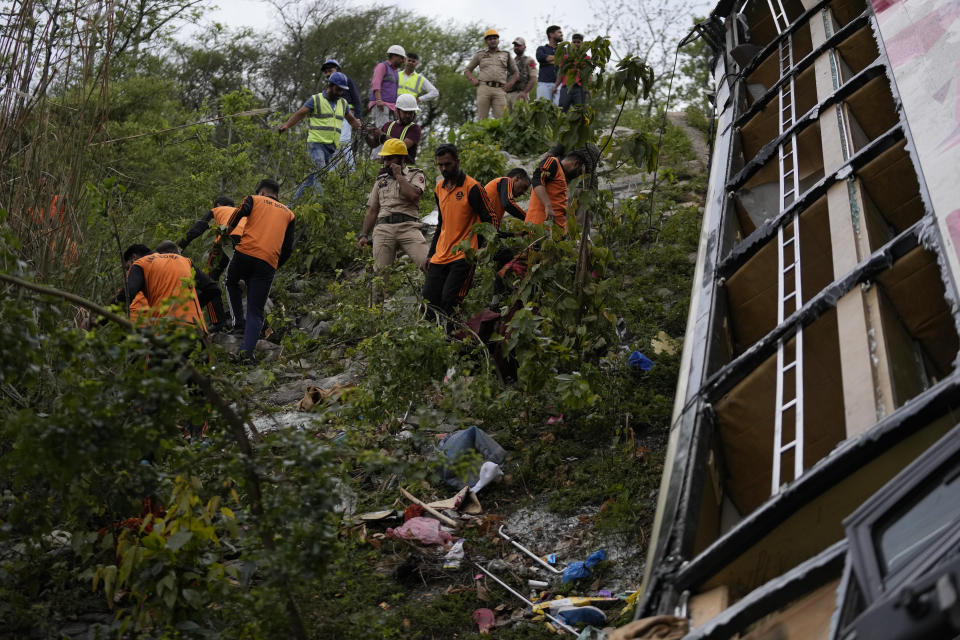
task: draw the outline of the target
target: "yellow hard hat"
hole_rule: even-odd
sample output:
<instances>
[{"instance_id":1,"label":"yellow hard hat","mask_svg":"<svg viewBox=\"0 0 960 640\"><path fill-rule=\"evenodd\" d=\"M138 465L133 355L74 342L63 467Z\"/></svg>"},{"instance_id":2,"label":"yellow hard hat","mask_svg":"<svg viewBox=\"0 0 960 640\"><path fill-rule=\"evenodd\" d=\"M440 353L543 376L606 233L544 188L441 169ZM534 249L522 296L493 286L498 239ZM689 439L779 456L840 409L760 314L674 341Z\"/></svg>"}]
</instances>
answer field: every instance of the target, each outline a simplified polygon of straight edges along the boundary
<instances>
[{"instance_id":1,"label":"yellow hard hat","mask_svg":"<svg viewBox=\"0 0 960 640\"><path fill-rule=\"evenodd\" d=\"M494 29L492 28L485 31L484 35L484 39L493 36L499 37L499 33Z\"/></svg>"},{"instance_id":2,"label":"yellow hard hat","mask_svg":"<svg viewBox=\"0 0 960 640\"><path fill-rule=\"evenodd\" d=\"M408 156L408 151L406 145L403 141L395 138L392 138L385 141L378 155L382 157L389 156Z\"/></svg>"}]
</instances>

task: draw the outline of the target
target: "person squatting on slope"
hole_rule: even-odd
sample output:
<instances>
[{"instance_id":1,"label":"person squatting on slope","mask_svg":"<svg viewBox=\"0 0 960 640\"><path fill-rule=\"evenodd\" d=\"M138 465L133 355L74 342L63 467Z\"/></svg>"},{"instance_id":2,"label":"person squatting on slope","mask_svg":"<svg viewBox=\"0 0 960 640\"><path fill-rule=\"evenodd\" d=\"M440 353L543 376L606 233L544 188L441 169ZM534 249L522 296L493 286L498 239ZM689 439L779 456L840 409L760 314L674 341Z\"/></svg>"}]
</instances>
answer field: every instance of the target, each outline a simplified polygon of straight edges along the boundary
<instances>
[{"instance_id":1,"label":"person squatting on slope","mask_svg":"<svg viewBox=\"0 0 960 640\"><path fill-rule=\"evenodd\" d=\"M125 289L126 298L132 301L142 294L147 305L136 310L138 319L172 318L176 324L195 327L202 335L207 333L197 293L198 289L216 288L216 284L203 272L195 269L189 259L179 254L177 245L169 240L159 243L155 251L137 259L131 265Z\"/></svg>"},{"instance_id":2,"label":"person squatting on slope","mask_svg":"<svg viewBox=\"0 0 960 640\"><path fill-rule=\"evenodd\" d=\"M523 196L529 190L531 183L529 175L523 168L517 167L509 171L505 177L494 178L484 186L485 191L492 208L492 213L494 217L494 225L499 229L506 213L521 220L525 220L526 212L516 204L515 199Z\"/></svg>"},{"instance_id":3,"label":"person squatting on slope","mask_svg":"<svg viewBox=\"0 0 960 640\"><path fill-rule=\"evenodd\" d=\"M361 249L368 245L372 234L375 270L383 269L394 262L398 249L407 254L421 270L425 266L429 245L420 230L419 211L419 201L425 189L426 181L423 171L407 165L407 148L401 140L389 139L383 145L380 154L383 164L368 198L368 208L357 245Z\"/></svg>"},{"instance_id":4,"label":"person squatting on slope","mask_svg":"<svg viewBox=\"0 0 960 640\"><path fill-rule=\"evenodd\" d=\"M307 142L308 152L315 165L315 169L298 187L294 196L294 201L299 199L307 187L316 185L319 171L328 164L340 146L342 122L345 120L358 129L363 125L350 111L347 100L342 95L350 89L345 75L336 71L328 77L328 84L323 93L313 95L282 125L278 126L278 133L283 133L309 115L309 130Z\"/></svg>"},{"instance_id":5,"label":"person squatting on slope","mask_svg":"<svg viewBox=\"0 0 960 640\"><path fill-rule=\"evenodd\" d=\"M455 247L467 237L475 250L480 246L478 237L470 231L476 222L494 223L490 204L483 186L460 169L458 148L452 144L442 144L435 150L435 158L443 179L435 186L435 196L439 214L438 222L428 254L423 295L431 309L450 315L463 300L470 288L474 267L468 262L464 253Z\"/></svg>"},{"instance_id":6,"label":"person squatting on slope","mask_svg":"<svg viewBox=\"0 0 960 640\"><path fill-rule=\"evenodd\" d=\"M241 358L249 362L254 361L254 352L264 320L264 309L276 271L286 262L292 253L294 244L295 217L291 210L278 201L279 183L266 177L258 184L254 195L247 196L240 207L236 209L227 226L230 233L238 225L241 219L247 218L246 228L226 270L226 286L234 327L234 333L242 333ZM244 315L242 294L239 284L241 280L246 281L247 297L247 309Z\"/></svg>"},{"instance_id":7,"label":"person squatting on slope","mask_svg":"<svg viewBox=\"0 0 960 640\"><path fill-rule=\"evenodd\" d=\"M154 321L160 318L169 318L177 325L195 328L198 345L206 342L207 332L197 291L215 289L219 301L219 288L206 274L194 268L191 261L180 254L177 245L171 241L164 241L158 244L155 251L137 259L131 265L125 290L128 299L135 300L141 295L145 298L146 306L139 309L135 317L131 312L131 320L136 324ZM192 438L202 437L205 425L189 421L184 424L185 434ZM147 367L154 366L153 362L159 362L160 369L168 369L172 372L179 368L175 360L152 360L148 358ZM201 392L195 384L188 382L186 388L192 404L200 402ZM152 458L152 452L144 454L147 459ZM220 307L220 318L223 311Z\"/></svg>"}]
</instances>

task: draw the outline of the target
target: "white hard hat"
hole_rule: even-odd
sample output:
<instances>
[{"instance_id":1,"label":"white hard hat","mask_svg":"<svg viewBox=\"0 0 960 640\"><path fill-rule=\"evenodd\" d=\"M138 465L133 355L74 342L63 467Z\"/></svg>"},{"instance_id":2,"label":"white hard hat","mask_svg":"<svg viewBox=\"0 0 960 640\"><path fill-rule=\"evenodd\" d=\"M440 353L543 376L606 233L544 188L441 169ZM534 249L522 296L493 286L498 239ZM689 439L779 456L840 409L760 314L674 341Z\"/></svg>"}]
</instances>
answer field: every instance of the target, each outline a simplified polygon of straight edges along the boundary
<instances>
[{"instance_id":1,"label":"white hard hat","mask_svg":"<svg viewBox=\"0 0 960 640\"><path fill-rule=\"evenodd\" d=\"M388 48L387 53L389 55L395 54L401 56L405 58L406 54L405 50L402 46L398 45L393 45Z\"/></svg>"},{"instance_id":2,"label":"white hard hat","mask_svg":"<svg viewBox=\"0 0 960 640\"><path fill-rule=\"evenodd\" d=\"M420 110L419 109L416 98L412 95L408 94L403 94L398 96L395 103L398 110L415 112Z\"/></svg>"}]
</instances>

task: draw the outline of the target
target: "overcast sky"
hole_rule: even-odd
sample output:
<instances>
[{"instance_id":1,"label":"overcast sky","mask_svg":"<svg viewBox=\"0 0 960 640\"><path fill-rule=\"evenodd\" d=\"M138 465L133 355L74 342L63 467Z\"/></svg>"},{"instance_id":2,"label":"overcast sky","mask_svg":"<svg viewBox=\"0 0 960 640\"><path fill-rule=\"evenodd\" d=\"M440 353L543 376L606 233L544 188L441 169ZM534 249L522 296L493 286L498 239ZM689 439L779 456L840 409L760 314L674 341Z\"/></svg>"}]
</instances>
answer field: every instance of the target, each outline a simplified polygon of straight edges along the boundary
<instances>
[{"instance_id":1,"label":"overcast sky","mask_svg":"<svg viewBox=\"0 0 960 640\"><path fill-rule=\"evenodd\" d=\"M511 0L405 0L395 5L405 10L432 17L441 22L453 21L464 24L476 23L485 28L495 27L501 34L501 48L506 49L516 36L525 37L530 54L537 45L546 42L545 28L550 24L557 24L562 27L567 38L575 32L583 32L588 39L600 34L589 33L589 27L599 22L587 2L570 2L542 3ZM276 24L275 9L262 0L221 0L219 8L209 14L208 19L218 21L231 26L248 26L260 29ZM370 3L346 0L344 6L370 6ZM696 1L684 4L691 7L706 2ZM685 18L682 24L687 25L689 20Z\"/></svg>"}]
</instances>

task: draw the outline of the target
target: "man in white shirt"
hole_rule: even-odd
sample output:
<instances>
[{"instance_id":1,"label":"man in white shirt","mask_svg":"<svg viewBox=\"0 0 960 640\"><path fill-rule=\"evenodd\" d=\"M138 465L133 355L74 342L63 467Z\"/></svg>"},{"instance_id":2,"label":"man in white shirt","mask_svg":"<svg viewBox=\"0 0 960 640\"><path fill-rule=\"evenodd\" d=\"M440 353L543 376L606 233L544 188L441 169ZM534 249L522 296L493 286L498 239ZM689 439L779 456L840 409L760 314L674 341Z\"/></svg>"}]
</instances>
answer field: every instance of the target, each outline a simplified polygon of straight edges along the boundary
<instances>
[{"instance_id":1,"label":"man in white shirt","mask_svg":"<svg viewBox=\"0 0 960 640\"><path fill-rule=\"evenodd\" d=\"M405 94L411 95L419 102L432 100L438 97L439 93L435 86L423 75L415 71L419 61L419 57L417 53L413 52L407 52L404 69L399 72L398 92L398 96Z\"/></svg>"}]
</instances>

